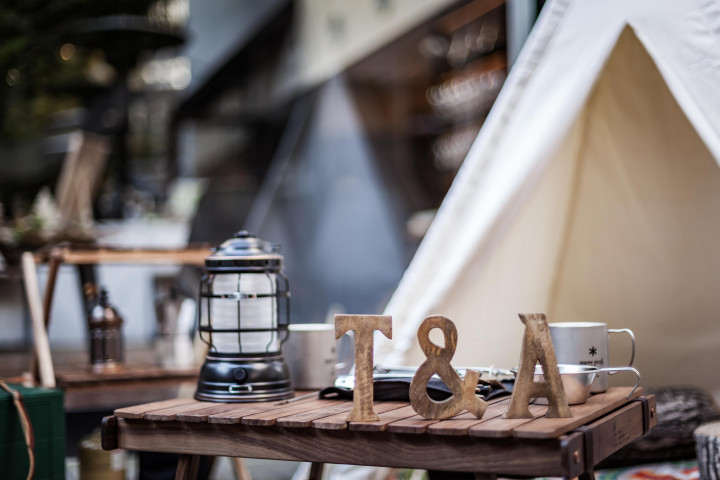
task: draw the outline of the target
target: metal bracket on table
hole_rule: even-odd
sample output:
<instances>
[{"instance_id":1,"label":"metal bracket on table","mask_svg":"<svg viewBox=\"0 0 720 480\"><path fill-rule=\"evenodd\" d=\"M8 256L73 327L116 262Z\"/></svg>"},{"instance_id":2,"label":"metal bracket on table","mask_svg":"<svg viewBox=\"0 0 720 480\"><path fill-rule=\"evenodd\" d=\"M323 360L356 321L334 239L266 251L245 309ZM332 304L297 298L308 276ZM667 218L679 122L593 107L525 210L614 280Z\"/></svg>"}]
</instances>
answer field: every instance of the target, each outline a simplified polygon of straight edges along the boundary
<instances>
[{"instance_id":1,"label":"metal bracket on table","mask_svg":"<svg viewBox=\"0 0 720 480\"><path fill-rule=\"evenodd\" d=\"M594 446L593 431L590 427L586 426L580 426L575 430L583 434L584 442L583 441L584 452L584 456L586 468L591 472L596 463L594 457Z\"/></svg>"},{"instance_id":2,"label":"metal bracket on table","mask_svg":"<svg viewBox=\"0 0 720 480\"><path fill-rule=\"evenodd\" d=\"M564 471L562 477L574 478L584 473L588 468L591 472L594 464L587 464L586 443L585 436L579 428L561 437L562 466Z\"/></svg>"},{"instance_id":3,"label":"metal bracket on table","mask_svg":"<svg viewBox=\"0 0 720 480\"><path fill-rule=\"evenodd\" d=\"M651 406L648 397L642 396L633 400L634 402L638 402L642 403L643 417L643 435L647 433L651 428L651 420L655 415L655 408Z\"/></svg>"},{"instance_id":4,"label":"metal bracket on table","mask_svg":"<svg viewBox=\"0 0 720 480\"><path fill-rule=\"evenodd\" d=\"M113 450L118 448L118 423L117 419L114 415L105 417L102 419L101 430L102 433L101 438L101 445L104 450Z\"/></svg>"}]
</instances>

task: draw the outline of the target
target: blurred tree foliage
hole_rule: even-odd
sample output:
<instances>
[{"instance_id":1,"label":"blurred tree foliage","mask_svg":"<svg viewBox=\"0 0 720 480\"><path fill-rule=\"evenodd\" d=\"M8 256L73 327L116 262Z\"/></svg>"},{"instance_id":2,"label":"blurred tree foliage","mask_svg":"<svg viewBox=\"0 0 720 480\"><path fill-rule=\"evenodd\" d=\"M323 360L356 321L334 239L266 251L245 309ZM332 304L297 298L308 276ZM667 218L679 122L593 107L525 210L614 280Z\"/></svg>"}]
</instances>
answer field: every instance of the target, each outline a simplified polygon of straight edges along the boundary
<instances>
[{"instance_id":1,"label":"blurred tree foliage","mask_svg":"<svg viewBox=\"0 0 720 480\"><path fill-rule=\"evenodd\" d=\"M69 42L73 22L104 16L124 14L145 15L156 1L152 0L0 0L0 142L10 144L31 137L42 130L46 123L48 116L54 112L79 105L78 88L98 83L97 75L93 76L88 70L93 62L102 61L102 52L76 49L71 45L61 54L61 48Z\"/></svg>"}]
</instances>

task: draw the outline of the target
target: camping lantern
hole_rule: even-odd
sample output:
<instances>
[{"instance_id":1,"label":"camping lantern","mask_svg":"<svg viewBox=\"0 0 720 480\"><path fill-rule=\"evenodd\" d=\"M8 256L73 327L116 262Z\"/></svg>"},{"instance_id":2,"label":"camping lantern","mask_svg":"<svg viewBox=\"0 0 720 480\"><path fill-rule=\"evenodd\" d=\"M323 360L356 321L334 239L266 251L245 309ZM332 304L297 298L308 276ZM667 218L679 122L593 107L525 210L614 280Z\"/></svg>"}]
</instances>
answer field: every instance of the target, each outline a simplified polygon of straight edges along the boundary
<instances>
[{"instance_id":1,"label":"camping lantern","mask_svg":"<svg viewBox=\"0 0 720 480\"><path fill-rule=\"evenodd\" d=\"M268 401L289 398L293 395L288 368L282 355L281 347L288 334L290 293L287 278L282 274L283 257L277 253L280 248L242 230L225 242L205 259L205 273L200 282L198 317L200 337L209 347L199 378L195 398L202 401L235 402Z\"/></svg>"}]
</instances>

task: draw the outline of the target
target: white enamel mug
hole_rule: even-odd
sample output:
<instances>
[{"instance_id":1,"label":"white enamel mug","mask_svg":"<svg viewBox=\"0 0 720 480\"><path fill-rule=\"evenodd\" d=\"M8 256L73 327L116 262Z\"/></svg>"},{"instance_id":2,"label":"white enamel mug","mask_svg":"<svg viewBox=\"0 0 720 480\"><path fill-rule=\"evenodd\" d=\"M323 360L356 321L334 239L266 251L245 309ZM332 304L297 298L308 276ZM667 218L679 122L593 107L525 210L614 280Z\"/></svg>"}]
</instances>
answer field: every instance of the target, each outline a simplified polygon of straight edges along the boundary
<instances>
[{"instance_id":1,"label":"white enamel mug","mask_svg":"<svg viewBox=\"0 0 720 480\"><path fill-rule=\"evenodd\" d=\"M632 366L635 354L635 340L633 332L628 329L608 329L606 323L594 322L564 322L560 323L550 323L549 328L558 363L567 364L590 366L606 369L611 367L609 360L609 343L608 338L610 333L626 333L631 337L632 349L628 366ZM599 373L593 384L592 391L596 393L606 391L608 387L607 373Z\"/></svg>"}]
</instances>

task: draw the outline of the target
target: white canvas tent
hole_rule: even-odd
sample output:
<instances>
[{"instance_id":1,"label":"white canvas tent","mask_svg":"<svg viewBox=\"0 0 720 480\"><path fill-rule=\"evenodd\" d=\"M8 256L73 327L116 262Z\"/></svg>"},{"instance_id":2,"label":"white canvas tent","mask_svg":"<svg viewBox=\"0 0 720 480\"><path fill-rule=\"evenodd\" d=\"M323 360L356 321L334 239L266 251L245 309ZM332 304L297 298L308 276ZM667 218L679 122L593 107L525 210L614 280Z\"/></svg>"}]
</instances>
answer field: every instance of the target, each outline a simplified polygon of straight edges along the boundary
<instances>
[{"instance_id":1,"label":"white canvas tent","mask_svg":"<svg viewBox=\"0 0 720 480\"><path fill-rule=\"evenodd\" d=\"M516 366L523 332L519 312L547 312L550 321L604 321L612 328L633 328L639 345L635 364L643 374L643 385L696 384L720 396L720 116L720 5L717 1L683 0L555 0L547 4L424 240L385 310L393 316L393 340L377 339L377 363L418 365L425 360L415 338L418 325L429 314L442 314L455 321L460 335L454 365ZM611 350L611 363L618 364L628 359L628 347L620 337Z\"/></svg>"}]
</instances>

